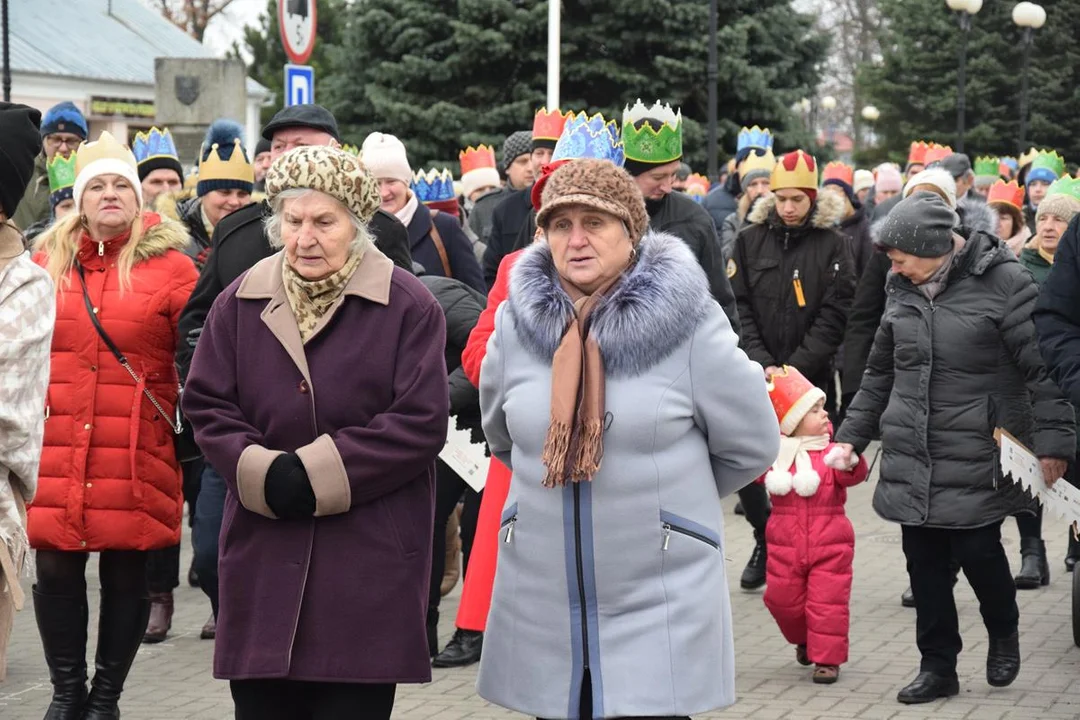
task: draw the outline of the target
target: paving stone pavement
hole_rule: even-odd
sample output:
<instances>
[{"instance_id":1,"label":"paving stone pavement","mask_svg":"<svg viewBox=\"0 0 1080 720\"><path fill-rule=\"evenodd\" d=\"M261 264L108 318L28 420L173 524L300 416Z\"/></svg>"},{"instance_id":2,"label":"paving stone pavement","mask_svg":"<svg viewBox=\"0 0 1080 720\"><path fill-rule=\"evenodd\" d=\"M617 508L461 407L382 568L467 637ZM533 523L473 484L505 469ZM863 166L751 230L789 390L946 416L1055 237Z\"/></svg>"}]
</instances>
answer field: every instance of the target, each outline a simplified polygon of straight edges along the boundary
<instances>
[{"instance_id":1,"label":"paving stone pavement","mask_svg":"<svg viewBox=\"0 0 1080 720\"><path fill-rule=\"evenodd\" d=\"M761 593L739 591L736 580L753 546L749 525L731 512L735 499L727 500L726 554L729 576L733 579L732 604L735 628L737 704L725 711L698 716L712 719L869 720L903 720L925 718L989 720L1080 717L1080 650L1073 645L1071 629L1071 577L1062 570L1068 530L1062 522L1048 518L1044 525L1051 563L1052 582L1048 588L1020 592L1022 672L1011 688L991 689L984 679L986 638L973 594L965 581L956 586L965 650L960 660L961 695L929 705L908 707L895 703L896 691L913 677L919 663L914 638L914 611L902 608L898 598L907 583L898 527L880 520L871 508L872 483L851 489L848 508L857 536L853 593L850 660L836 686L816 686L810 682L810 669L799 666L761 601ZM183 585L177 592L175 625L168 642L140 649L121 704L125 720L224 720L233 716L227 684L211 677L212 643L197 637L210 608L201 592ZM486 703L474 693L476 667L456 670L435 670L431 684L399 687L394 716L396 720L492 720L516 715ZM4 720L41 720L51 692L31 607L18 616L9 654L9 677L0 687L0 717ZM461 587L444 600L441 642L448 641ZM1005 544L1015 570L1019 560L1015 522L1005 522ZM91 593L96 596L96 563L92 562ZM184 568L190 560L190 542L185 536Z\"/></svg>"}]
</instances>

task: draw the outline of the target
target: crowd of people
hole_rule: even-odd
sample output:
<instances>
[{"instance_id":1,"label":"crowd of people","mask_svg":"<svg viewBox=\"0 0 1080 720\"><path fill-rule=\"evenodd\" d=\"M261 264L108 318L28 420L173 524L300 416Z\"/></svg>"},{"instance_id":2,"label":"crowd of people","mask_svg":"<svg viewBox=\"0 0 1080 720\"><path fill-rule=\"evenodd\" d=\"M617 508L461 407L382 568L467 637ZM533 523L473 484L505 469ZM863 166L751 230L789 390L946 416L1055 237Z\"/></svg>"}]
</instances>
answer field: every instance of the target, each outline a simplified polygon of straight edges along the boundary
<instances>
[{"instance_id":1,"label":"crowd of people","mask_svg":"<svg viewBox=\"0 0 1080 720\"><path fill-rule=\"evenodd\" d=\"M170 634L186 503L194 553L185 581L205 591L211 612L200 636L214 642L213 676L229 681L237 718L389 718L398 684L429 682L432 668L480 664L478 693L490 702L538 718L682 718L734 703L737 660L724 558L722 499L734 494L756 543L738 581L743 590L766 588L762 600L813 683L838 683L847 657L855 535L844 511L847 489L868 480L870 443L882 446L873 508L901 528L921 665L897 701L914 705L957 694L960 635L953 589L961 569L977 595L989 640L985 679L993 687L1013 684L1022 665L1016 589L1039 589L1051 580L1039 505L1000 470L994 436L1002 428L1037 454L1046 483L1077 482L1076 407L1080 407L1080 190L1058 153L1034 149L1017 159L970 157L934 143L914 142L905 167L887 163L866 171L795 148L777 156L769 129L745 128L723 177L713 185L685 164L680 110L635 101L618 120L545 108L501 145L463 148L458 180L445 168L413 168L405 139L379 131L350 146L327 109L307 104L280 109L249 153L240 125L222 118L209 127L192 171L187 173L167 127L125 138L91 134L77 106L0 106L0 663L27 567L35 566L32 602L53 691L46 720L118 719L121 693L140 644L162 642ZM451 429L463 430L492 457L480 492L440 457ZM87 660L89 613L86 563L97 553L102 592L92 673ZM439 647L440 600L463 582L452 640ZM1021 536L1021 571L1012 576L1000 532L1014 516ZM1074 569L1080 547L1071 537L1065 567Z\"/></svg>"}]
</instances>

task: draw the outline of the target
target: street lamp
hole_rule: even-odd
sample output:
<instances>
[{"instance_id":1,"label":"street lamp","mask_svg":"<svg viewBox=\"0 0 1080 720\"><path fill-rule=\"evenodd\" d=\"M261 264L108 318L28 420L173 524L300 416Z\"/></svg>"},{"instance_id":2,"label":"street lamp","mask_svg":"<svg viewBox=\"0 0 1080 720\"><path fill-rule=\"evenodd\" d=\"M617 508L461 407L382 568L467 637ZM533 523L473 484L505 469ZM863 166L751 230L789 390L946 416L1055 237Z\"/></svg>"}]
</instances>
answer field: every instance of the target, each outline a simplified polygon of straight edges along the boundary
<instances>
[{"instance_id":1,"label":"street lamp","mask_svg":"<svg viewBox=\"0 0 1080 720\"><path fill-rule=\"evenodd\" d=\"M718 9L718 0L710 0L708 21L709 31L707 69L708 96L707 101L708 123L707 150L708 154L707 167L707 173L710 183L715 182L719 179L718 166L718 63L717 59Z\"/></svg>"},{"instance_id":2,"label":"street lamp","mask_svg":"<svg viewBox=\"0 0 1080 720\"><path fill-rule=\"evenodd\" d=\"M872 123L877 121L880 117L880 112L874 105L868 105L863 107L861 114L864 119Z\"/></svg>"},{"instance_id":3,"label":"street lamp","mask_svg":"<svg viewBox=\"0 0 1080 720\"><path fill-rule=\"evenodd\" d=\"M962 153L964 149L965 117L966 101L965 93L966 55L968 38L971 26L971 17L979 12L983 4L983 0L946 0L947 7L957 13L962 33L959 52L959 61L957 81L958 98L957 103L957 138L955 144L956 153Z\"/></svg>"},{"instance_id":4,"label":"street lamp","mask_svg":"<svg viewBox=\"0 0 1080 720\"><path fill-rule=\"evenodd\" d=\"M1031 49L1033 44L1033 31L1042 27L1046 20L1046 12L1042 6L1026 1L1017 4L1013 9L1012 18L1015 24L1023 29L1024 33L1023 46L1022 82L1021 88L1019 145L1022 153L1025 145L1028 119L1029 85L1029 66Z\"/></svg>"},{"instance_id":5,"label":"street lamp","mask_svg":"<svg viewBox=\"0 0 1080 720\"><path fill-rule=\"evenodd\" d=\"M837 106L837 101L834 96L828 95L830 96L824 96L821 101L821 107L825 110L830 111L834 110Z\"/></svg>"},{"instance_id":6,"label":"street lamp","mask_svg":"<svg viewBox=\"0 0 1080 720\"><path fill-rule=\"evenodd\" d=\"M832 113L837 107L837 101L834 96L828 95L821 98L820 107L829 115L825 118L826 122L826 135L825 142L830 145L834 145L835 124L833 120Z\"/></svg>"}]
</instances>

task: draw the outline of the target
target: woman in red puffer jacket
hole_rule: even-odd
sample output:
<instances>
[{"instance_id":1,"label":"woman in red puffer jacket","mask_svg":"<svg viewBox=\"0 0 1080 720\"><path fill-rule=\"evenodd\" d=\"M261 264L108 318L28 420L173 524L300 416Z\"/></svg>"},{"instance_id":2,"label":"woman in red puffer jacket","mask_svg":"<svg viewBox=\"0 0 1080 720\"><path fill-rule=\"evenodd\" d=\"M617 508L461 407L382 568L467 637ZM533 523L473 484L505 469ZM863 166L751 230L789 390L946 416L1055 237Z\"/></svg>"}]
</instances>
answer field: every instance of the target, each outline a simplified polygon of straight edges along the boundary
<instances>
[{"instance_id":1,"label":"woman in red puffer jacket","mask_svg":"<svg viewBox=\"0 0 1080 720\"><path fill-rule=\"evenodd\" d=\"M38 551L34 606L54 692L48 718L99 720L117 717L119 696L147 624L146 551L178 543L182 509L181 477L173 446L173 427L179 385L174 365L178 317L198 277L193 262L181 252L189 237L182 226L141 210L141 190L133 154L104 131L97 142L83 143L78 152L74 193L77 213L61 221L39 238L35 260L49 272L57 287L57 317L52 342L44 443L38 492L28 514L28 539ZM96 667L91 693L87 694L86 648L88 611L85 568L89 552L100 552L101 600ZM133 374L123 367L95 327L94 317L128 363Z\"/></svg>"}]
</instances>

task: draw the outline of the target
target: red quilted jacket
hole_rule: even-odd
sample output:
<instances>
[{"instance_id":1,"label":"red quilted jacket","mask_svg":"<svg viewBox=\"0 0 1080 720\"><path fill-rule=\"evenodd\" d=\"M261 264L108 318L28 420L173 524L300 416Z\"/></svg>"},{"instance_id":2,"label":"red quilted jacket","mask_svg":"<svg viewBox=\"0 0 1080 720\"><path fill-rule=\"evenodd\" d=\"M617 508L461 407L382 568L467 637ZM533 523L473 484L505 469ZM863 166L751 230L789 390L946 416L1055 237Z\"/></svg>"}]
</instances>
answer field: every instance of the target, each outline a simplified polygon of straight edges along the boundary
<instances>
[{"instance_id":1,"label":"red quilted jacket","mask_svg":"<svg viewBox=\"0 0 1080 720\"><path fill-rule=\"evenodd\" d=\"M102 341L89 318L77 272L70 270L67 284L58 283L56 323L51 350L51 370L39 488L28 515L28 535L34 548L81 551L144 550L166 547L179 541L182 511L181 473L174 452L171 426L177 399L178 381L174 363L178 318L198 277L191 259L179 251L190 241L185 227L175 222L162 222L157 214L145 213L143 234L131 274L131 286L121 294L117 257L128 237L124 236L105 242L101 248L84 234L79 240L78 259L84 268L90 298L101 324L142 380L138 386ZM144 382L168 415L163 418L143 393ZM38 252L34 260L44 266L48 256Z\"/></svg>"}]
</instances>

